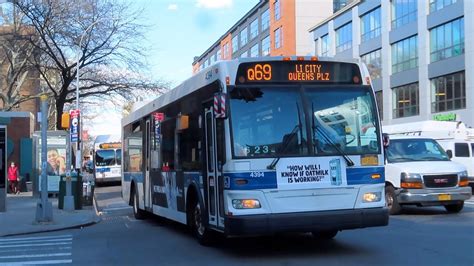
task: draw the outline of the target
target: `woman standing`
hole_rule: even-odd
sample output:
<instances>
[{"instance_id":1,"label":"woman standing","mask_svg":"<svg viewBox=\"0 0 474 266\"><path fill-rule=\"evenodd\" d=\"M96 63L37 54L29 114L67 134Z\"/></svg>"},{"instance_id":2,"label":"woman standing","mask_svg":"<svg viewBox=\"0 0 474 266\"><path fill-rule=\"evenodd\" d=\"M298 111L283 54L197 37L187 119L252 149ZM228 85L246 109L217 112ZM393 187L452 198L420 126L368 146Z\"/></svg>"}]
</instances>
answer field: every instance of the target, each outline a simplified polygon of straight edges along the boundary
<instances>
[{"instance_id":1,"label":"woman standing","mask_svg":"<svg viewBox=\"0 0 474 266\"><path fill-rule=\"evenodd\" d=\"M10 189L14 194L19 194L20 192L19 187L18 189L19 179L19 172L18 168L13 161L11 164L9 168L8 169L8 178Z\"/></svg>"}]
</instances>

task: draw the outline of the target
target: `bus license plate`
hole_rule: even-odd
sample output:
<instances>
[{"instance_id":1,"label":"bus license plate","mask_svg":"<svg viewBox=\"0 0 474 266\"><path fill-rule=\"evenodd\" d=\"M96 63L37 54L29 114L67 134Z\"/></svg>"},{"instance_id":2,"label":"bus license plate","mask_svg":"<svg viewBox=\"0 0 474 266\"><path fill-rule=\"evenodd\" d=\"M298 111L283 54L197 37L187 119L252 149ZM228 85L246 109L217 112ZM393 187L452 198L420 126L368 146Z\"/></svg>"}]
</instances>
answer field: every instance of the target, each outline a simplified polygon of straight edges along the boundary
<instances>
[{"instance_id":1,"label":"bus license plate","mask_svg":"<svg viewBox=\"0 0 474 266\"><path fill-rule=\"evenodd\" d=\"M451 195L447 194L442 194L438 195L438 200L442 201L446 201L451 200Z\"/></svg>"}]
</instances>

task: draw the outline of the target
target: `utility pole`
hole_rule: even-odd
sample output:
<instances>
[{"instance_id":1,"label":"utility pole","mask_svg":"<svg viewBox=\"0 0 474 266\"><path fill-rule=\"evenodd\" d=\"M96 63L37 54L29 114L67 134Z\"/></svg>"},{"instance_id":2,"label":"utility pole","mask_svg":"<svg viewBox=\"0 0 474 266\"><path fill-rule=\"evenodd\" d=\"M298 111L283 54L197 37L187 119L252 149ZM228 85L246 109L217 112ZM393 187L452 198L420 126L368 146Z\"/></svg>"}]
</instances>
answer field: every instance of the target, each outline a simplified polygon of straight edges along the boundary
<instances>
[{"instance_id":1,"label":"utility pole","mask_svg":"<svg viewBox=\"0 0 474 266\"><path fill-rule=\"evenodd\" d=\"M48 162L47 161L47 134L48 120L47 116L48 110L48 105L47 101L48 97L45 93L40 97L41 103L41 160L41 196L40 201L37 202L36 217L36 222L50 222L53 220L52 203L48 201L47 171Z\"/></svg>"}]
</instances>

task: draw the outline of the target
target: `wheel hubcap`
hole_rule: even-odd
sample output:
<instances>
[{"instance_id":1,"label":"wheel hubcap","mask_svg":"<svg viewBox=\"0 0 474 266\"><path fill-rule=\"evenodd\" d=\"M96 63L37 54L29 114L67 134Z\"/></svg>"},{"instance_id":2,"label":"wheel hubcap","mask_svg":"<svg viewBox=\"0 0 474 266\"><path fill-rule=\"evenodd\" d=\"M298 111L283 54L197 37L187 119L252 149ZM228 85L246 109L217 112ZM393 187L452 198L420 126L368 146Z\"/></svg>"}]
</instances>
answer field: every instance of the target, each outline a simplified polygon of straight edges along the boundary
<instances>
[{"instance_id":1,"label":"wheel hubcap","mask_svg":"<svg viewBox=\"0 0 474 266\"><path fill-rule=\"evenodd\" d=\"M196 206L194 212L194 216L195 226L199 235L203 235L205 229L202 223L201 209L200 208L199 204L196 204Z\"/></svg>"},{"instance_id":2,"label":"wheel hubcap","mask_svg":"<svg viewBox=\"0 0 474 266\"><path fill-rule=\"evenodd\" d=\"M386 204L389 209L391 209L393 204L393 198L391 194L390 193L386 193Z\"/></svg>"}]
</instances>

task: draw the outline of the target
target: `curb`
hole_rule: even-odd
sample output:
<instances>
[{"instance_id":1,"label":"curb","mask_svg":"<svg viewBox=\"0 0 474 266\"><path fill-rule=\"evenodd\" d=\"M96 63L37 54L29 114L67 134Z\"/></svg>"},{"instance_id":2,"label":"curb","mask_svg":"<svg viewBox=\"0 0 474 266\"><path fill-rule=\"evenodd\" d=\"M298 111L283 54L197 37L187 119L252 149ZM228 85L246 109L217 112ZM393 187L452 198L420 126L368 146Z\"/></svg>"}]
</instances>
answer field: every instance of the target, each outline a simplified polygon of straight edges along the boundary
<instances>
[{"instance_id":1,"label":"curb","mask_svg":"<svg viewBox=\"0 0 474 266\"><path fill-rule=\"evenodd\" d=\"M64 230L75 229L92 226L102 221L100 212L98 212L96 200L94 195L93 200L93 204L96 216L95 216L94 220L79 224L72 225L68 226L49 229L43 230L35 230L26 232L14 233L7 234L3 235L0 235L0 238L3 237L19 236L24 235L35 234L40 233L55 232Z\"/></svg>"}]
</instances>

